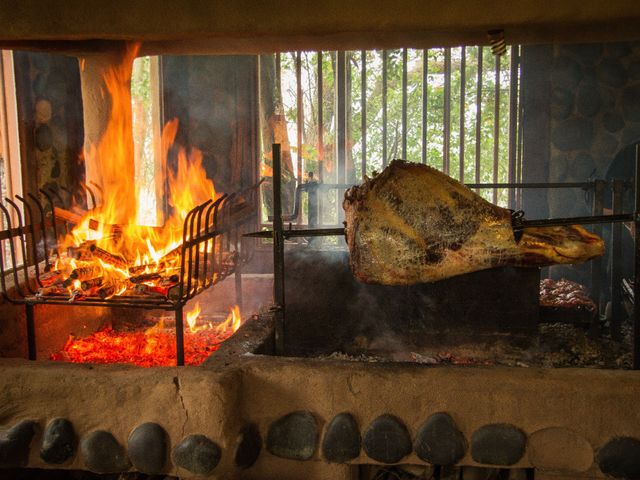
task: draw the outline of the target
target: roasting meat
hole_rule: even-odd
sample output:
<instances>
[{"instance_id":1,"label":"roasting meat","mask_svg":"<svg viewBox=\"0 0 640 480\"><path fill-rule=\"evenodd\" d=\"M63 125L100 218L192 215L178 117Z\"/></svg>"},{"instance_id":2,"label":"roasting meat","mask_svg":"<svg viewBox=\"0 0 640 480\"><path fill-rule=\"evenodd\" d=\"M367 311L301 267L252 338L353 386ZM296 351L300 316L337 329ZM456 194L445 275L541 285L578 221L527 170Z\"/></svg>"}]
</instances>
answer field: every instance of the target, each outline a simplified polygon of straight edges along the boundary
<instances>
[{"instance_id":1,"label":"roasting meat","mask_svg":"<svg viewBox=\"0 0 640 480\"><path fill-rule=\"evenodd\" d=\"M346 221L346 234L352 270L358 279L364 282L391 285L407 285L438 280L470 272L501 266L540 266L561 263L570 264L583 262L602 254L604 250L603 240L579 226L525 228L517 241L512 226L511 211L491 204L457 181L434 169L424 165L395 160L381 173L374 178L348 190L343 203Z\"/></svg>"},{"instance_id":2,"label":"roasting meat","mask_svg":"<svg viewBox=\"0 0 640 480\"><path fill-rule=\"evenodd\" d=\"M540 305L544 307L585 310L594 313L597 311L597 307L593 300L588 296L587 289L584 285L565 279L555 280L548 278L540 281Z\"/></svg>"}]
</instances>

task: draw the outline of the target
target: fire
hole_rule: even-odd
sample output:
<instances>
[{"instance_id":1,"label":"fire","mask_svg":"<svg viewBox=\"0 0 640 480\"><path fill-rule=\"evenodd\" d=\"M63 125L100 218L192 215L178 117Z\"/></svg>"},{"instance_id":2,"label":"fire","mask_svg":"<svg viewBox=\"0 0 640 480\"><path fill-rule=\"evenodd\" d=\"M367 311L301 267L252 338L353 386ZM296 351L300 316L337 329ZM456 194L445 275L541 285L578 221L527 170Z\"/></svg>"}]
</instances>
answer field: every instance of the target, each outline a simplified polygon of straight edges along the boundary
<instances>
[{"instance_id":1,"label":"fire","mask_svg":"<svg viewBox=\"0 0 640 480\"><path fill-rule=\"evenodd\" d=\"M160 211L155 218L165 218L163 226L141 225L138 219L150 217L144 214L154 207L144 189L135 182L130 83L133 63L139 49L139 44L131 44L124 53L122 63L104 72L104 82L111 101L110 115L104 133L96 145L89 145L84 154L87 178L99 186L99 201L89 211L71 215L80 219L61 244L63 255L57 262L55 271L60 278L51 280L51 286L41 294L71 294L77 290L78 284L60 286L63 282L76 272L78 281L92 280L95 288L80 291L84 295L99 295L102 299L124 294L145 294L160 295L179 282L179 250L182 240L183 223L189 211L208 200L214 200L220 197L202 165L202 153L195 149L189 151L179 147L173 167L169 168L168 157L180 126L177 119L167 122L162 131L161 161L165 178L158 179L158 183L167 184L167 196L171 214L165 217ZM98 280L81 276L78 271L95 272L81 269L98 264L103 268ZM132 282L128 281L135 275L161 273L148 281Z\"/></svg>"},{"instance_id":2,"label":"fire","mask_svg":"<svg viewBox=\"0 0 640 480\"><path fill-rule=\"evenodd\" d=\"M230 312L224 322L215 327L216 331L221 334L227 332L235 333L241 326L242 322L239 306L235 304L230 310Z\"/></svg>"},{"instance_id":3,"label":"fire","mask_svg":"<svg viewBox=\"0 0 640 480\"><path fill-rule=\"evenodd\" d=\"M186 314L186 319L189 329L192 333L196 331L196 323L201 311L200 305L198 301L193 310L192 310Z\"/></svg>"}]
</instances>

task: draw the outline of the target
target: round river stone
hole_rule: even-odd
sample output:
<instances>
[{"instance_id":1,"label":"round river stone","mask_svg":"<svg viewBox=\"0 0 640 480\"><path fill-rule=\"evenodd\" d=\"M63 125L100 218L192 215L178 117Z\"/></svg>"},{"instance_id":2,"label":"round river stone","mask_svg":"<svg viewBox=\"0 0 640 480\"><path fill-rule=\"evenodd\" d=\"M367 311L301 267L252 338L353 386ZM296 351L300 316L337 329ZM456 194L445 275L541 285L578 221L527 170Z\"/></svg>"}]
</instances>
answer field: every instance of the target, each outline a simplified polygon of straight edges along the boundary
<instances>
[{"instance_id":1,"label":"round river stone","mask_svg":"<svg viewBox=\"0 0 640 480\"><path fill-rule=\"evenodd\" d=\"M8 468L13 467L23 467L27 465L28 461L30 446L31 441L36 431L37 423L30 420L25 420L20 422L0 436L0 467Z\"/></svg>"},{"instance_id":2,"label":"round river stone","mask_svg":"<svg viewBox=\"0 0 640 480\"><path fill-rule=\"evenodd\" d=\"M80 450L86 466L92 471L96 473L117 473L125 471L129 469L131 465L124 449L110 432L99 430L90 433L81 440L80 445Z\"/></svg>"},{"instance_id":3,"label":"round river stone","mask_svg":"<svg viewBox=\"0 0 640 480\"><path fill-rule=\"evenodd\" d=\"M612 439L597 452L596 460L601 471L607 475L617 478L634 479L640 478L640 440L630 437L618 437Z\"/></svg>"},{"instance_id":4,"label":"round river stone","mask_svg":"<svg viewBox=\"0 0 640 480\"><path fill-rule=\"evenodd\" d=\"M257 460L262 448L262 439L258 427L254 424L246 424L240 432L240 436L235 455L235 464L242 468L250 468Z\"/></svg>"},{"instance_id":5,"label":"round river stone","mask_svg":"<svg viewBox=\"0 0 640 480\"><path fill-rule=\"evenodd\" d=\"M296 460L309 460L313 455L316 449L319 433L315 418L309 411L297 411L286 415L273 422L270 426L268 432L266 445L269 452L278 457Z\"/></svg>"},{"instance_id":6,"label":"round river stone","mask_svg":"<svg viewBox=\"0 0 640 480\"><path fill-rule=\"evenodd\" d=\"M575 471L582 472L588 470L593 462L593 449L587 440L581 436L565 428L557 427L550 427L535 432L529 436L527 453L530 461L534 467L547 470Z\"/></svg>"},{"instance_id":7,"label":"round river stone","mask_svg":"<svg viewBox=\"0 0 640 480\"><path fill-rule=\"evenodd\" d=\"M204 435L191 435L186 437L178 444L174 448L172 454L173 462L178 466L198 475L206 475L212 472L219 462L221 457L221 451L218 445Z\"/></svg>"},{"instance_id":8,"label":"round river stone","mask_svg":"<svg viewBox=\"0 0 640 480\"><path fill-rule=\"evenodd\" d=\"M427 462L437 465L454 465L465 455L467 448L467 443L463 434L459 431L452 418L446 413L440 412L432 415L425 421L419 429L414 444L414 449L419 458Z\"/></svg>"},{"instance_id":9,"label":"round river stone","mask_svg":"<svg viewBox=\"0 0 640 480\"><path fill-rule=\"evenodd\" d=\"M411 438L406 427L399 419L392 415L385 414L378 417L372 422L364 433L363 444L366 454L371 458L377 461L390 464L399 462L404 457L410 454L412 450Z\"/></svg>"},{"instance_id":10,"label":"round river stone","mask_svg":"<svg viewBox=\"0 0 640 480\"><path fill-rule=\"evenodd\" d=\"M349 413L344 412L335 416L331 421L328 426L323 439L322 448L324 457L330 462L339 463L343 463L353 459L359 456L361 447L361 439L358 425L354 417Z\"/></svg>"},{"instance_id":11,"label":"round river stone","mask_svg":"<svg viewBox=\"0 0 640 480\"><path fill-rule=\"evenodd\" d=\"M473 433L471 441L471 453L473 460L479 463L494 465L503 465L508 466L517 463L522 457L524 453L526 444L526 435L519 429L514 426L507 424L489 424L480 428Z\"/></svg>"},{"instance_id":12,"label":"round river stone","mask_svg":"<svg viewBox=\"0 0 640 480\"><path fill-rule=\"evenodd\" d=\"M48 423L45 429L40 450L40 456L43 461L50 464L61 464L73 458L76 450L77 441L74 429L72 424L69 420L62 418L55 418Z\"/></svg>"},{"instance_id":13,"label":"round river stone","mask_svg":"<svg viewBox=\"0 0 640 480\"><path fill-rule=\"evenodd\" d=\"M155 423L145 423L136 427L130 435L128 441L128 449L129 457L132 463L137 470L148 475L160 474L164 469L167 457L167 435L164 429L159 425Z\"/></svg>"}]
</instances>

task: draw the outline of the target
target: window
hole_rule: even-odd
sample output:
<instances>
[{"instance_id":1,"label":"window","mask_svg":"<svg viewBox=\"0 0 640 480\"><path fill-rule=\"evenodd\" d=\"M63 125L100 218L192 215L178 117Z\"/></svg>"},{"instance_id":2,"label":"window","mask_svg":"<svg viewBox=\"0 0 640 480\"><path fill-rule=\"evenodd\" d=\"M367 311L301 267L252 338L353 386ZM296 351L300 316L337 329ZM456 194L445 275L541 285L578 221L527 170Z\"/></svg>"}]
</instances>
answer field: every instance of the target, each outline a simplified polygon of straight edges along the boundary
<instances>
[{"instance_id":1,"label":"window","mask_svg":"<svg viewBox=\"0 0 640 480\"><path fill-rule=\"evenodd\" d=\"M289 52L261 58L261 91L263 146L261 173L268 178L271 170L270 140L282 144L284 211L292 210L293 195L286 192L309 179L309 171L320 182L337 186L356 183L382 169L395 157L430 165L468 184L517 182L520 178L519 117L519 47L514 46L502 57L493 55L488 47L472 47L325 52ZM341 220L341 187L320 199L320 225L338 225ZM495 203L516 209L519 199L513 190L492 188L479 190L482 196ZM306 206L302 206L298 220L305 224ZM269 208L263 208L263 222L268 220ZM268 206L269 184L262 198Z\"/></svg>"},{"instance_id":2,"label":"window","mask_svg":"<svg viewBox=\"0 0 640 480\"><path fill-rule=\"evenodd\" d=\"M162 122L161 111L160 57L156 56L147 56L134 59L131 84L131 94L134 148L135 171L135 183L140 186L139 192L140 198L138 204L144 207L139 209L137 222L141 225L159 226L163 223L161 202L164 197L164 181L162 156L161 127Z\"/></svg>"},{"instance_id":3,"label":"window","mask_svg":"<svg viewBox=\"0 0 640 480\"><path fill-rule=\"evenodd\" d=\"M12 51L2 51L0 63L0 185L1 199L12 198L17 194L22 194L22 184L17 123L17 110ZM4 240L3 245L4 258L2 260L5 266L11 264L10 255L9 240ZM9 210L12 226L17 225L17 218L14 210ZM17 264L22 262L21 249L15 248ZM0 230L7 228L4 216L0 216Z\"/></svg>"}]
</instances>

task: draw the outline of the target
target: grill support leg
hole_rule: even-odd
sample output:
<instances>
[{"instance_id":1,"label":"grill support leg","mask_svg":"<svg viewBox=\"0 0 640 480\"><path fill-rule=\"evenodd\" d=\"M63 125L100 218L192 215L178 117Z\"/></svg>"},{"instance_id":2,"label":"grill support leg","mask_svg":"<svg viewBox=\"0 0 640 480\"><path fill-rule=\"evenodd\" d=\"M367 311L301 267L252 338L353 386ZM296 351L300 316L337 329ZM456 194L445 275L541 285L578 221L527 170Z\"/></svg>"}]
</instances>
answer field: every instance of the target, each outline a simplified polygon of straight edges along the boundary
<instances>
[{"instance_id":1,"label":"grill support leg","mask_svg":"<svg viewBox=\"0 0 640 480\"><path fill-rule=\"evenodd\" d=\"M176 341L176 354L177 366L184 366L184 339L183 316L183 307L181 306L176 309L175 314Z\"/></svg>"},{"instance_id":2,"label":"grill support leg","mask_svg":"<svg viewBox=\"0 0 640 480\"><path fill-rule=\"evenodd\" d=\"M36 348L35 333L34 310L34 304L25 303L26 323L27 336L28 350L28 360L36 360Z\"/></svg>"}]
</instances>

